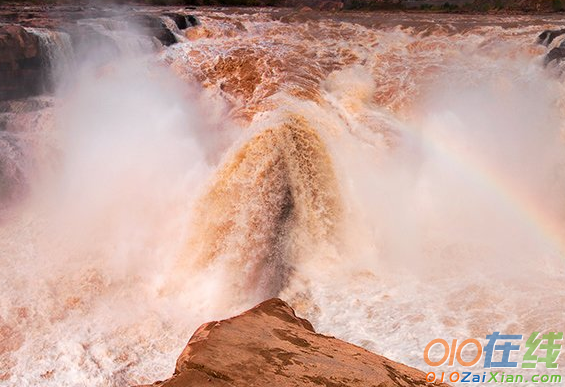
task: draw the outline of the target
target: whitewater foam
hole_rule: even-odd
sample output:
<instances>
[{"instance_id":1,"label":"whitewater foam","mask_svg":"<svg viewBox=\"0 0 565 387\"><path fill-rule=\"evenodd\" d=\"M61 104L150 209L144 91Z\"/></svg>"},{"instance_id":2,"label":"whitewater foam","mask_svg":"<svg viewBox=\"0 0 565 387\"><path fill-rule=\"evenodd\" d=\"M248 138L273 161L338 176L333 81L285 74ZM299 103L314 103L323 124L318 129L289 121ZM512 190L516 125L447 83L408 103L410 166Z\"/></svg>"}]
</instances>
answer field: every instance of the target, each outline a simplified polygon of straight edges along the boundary
<instances>
[{"instance_id":1,"label":"whitewater foam","mask_svg":"<svg viewBox=\"0 0 565 387\"><path fill-rule=\"evenodd\" d=\"M563 331L563 195L565 155L562 142L563 84L541 67L544 48L532 45L539 31L557 24L551 17L485 18L445 15L441 26L426 15L358 15L313 18L296 12L254 10L236 13L205 9L197 15L209 33L167 48L155 58L121 59L94 70L89 66L58 94L58 103L45 115L52 126L47 157L56 165L35 173L32 191L0 228L1 267L0 330L5 338L0 347L1 385L72 386L98 384L124 386L164 378L192 331L201 323L238 313L264 298L277 295L287 300L322 333L332 334L409 365L427 368L422 356L425 345L434 338L483 338L494 331L528 335L533 331Z\"/></svg>"}]
</instances>

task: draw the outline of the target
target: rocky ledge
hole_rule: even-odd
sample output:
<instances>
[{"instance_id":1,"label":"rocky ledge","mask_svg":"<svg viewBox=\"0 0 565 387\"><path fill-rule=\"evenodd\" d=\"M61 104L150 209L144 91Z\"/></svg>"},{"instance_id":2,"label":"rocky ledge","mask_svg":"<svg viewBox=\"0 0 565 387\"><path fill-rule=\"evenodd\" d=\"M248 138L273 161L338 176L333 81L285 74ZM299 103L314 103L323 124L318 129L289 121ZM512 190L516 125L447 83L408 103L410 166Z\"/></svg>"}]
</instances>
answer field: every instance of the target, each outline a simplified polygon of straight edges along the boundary
<instances>
[{"instance_id":1,"label":"rocky ledge","mask_svg":"<svg viewBox=\"0 0 565 387\"><path fill-rule=\"evenodd\" d=\"M170 379L153 383L152 387L198 387L207 386L236 387L261 386L294 387L361 387L426 386L425 374L419 370L397 363L341 340L316 333L309 321L296 316L292 308L282 300L275 298L266 301L238 316L225 320L206 323L195 332L177 361L174 374Z\"/></svg>"},{"instance_id":2,"label":"rocky ledge","mask_svg":"<svg viewBox=\"0 0 565 387\"><path fill-rule=\"evenodd\" d=\"M197 18L186 9L148 8L115 10L102 8L69 6L0 6L0 101L35 96L51 91L55 83L55 78L65 72L76 63L96 63L100 65L122 54L128 54L127 50L145 47L148 51L177 43L182 30L199 24Z\"/></svg>"}]
</instances>

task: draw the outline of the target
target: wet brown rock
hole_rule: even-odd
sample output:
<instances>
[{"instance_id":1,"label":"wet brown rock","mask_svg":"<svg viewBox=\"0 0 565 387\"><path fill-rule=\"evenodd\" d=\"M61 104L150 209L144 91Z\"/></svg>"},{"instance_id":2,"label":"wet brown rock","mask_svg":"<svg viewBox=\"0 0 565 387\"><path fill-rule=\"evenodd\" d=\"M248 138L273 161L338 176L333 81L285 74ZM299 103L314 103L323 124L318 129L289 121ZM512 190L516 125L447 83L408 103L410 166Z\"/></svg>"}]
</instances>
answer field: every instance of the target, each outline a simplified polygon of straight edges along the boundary
<instances>
[{"instance_id":1,"label":"wet brown rock","mask_svg":"<svg viewBox=\"0 0 565 387\"><path fill-rule=\"evenodd\" d=\"M553 47L546 55L544 58L544 65L548 65L549 63L554 62L558 63L562 62L565 57L565 41L562 41L557 47ZM550 46L553 41L558 37L565 34L565 29L560 30L547 30L541 33L538 37L537 43L547 46Z\"/></svg>"},{"instance_id":2,"label":"wet brown rock","mask_svg":"<svg viewBox=\"0 0 565 387\"><path fill-rule=\"evenodd\" d=\"M41 29L42 33L54 34L65 33L69 35L73 53L68 59L76 58L81 61L103 65L120 54L118 29L117 39L101 32L90 25L77 22L82 19L100 20L100 26L112 31L116 28L116 21L126 21L130 24L125 28L153 39L156 47L177 43L175 35L170 31L161 18L162 11L158 8L148 14L130 10L125 17L112 10L71 6L54 6L50 7L32 6L21 7L0 5L0 101L22 98L43 94L53 89L52 64L49 56L50 48L46 47L45 40L28 28ZM167 13L181 29L200 24L194 15L184 15L176 13ZM62 51L70 51L63 47Z\"/></svg>"},{"instance_id":3,"label":"wet brown rock","mask_svg":"<svg viewBox=\"0 0 565 387\"><path fill-rule=\"evenodd\" d=\"M280 299L273 298L238 316L227 320L204 324L196 331L177 361L174 375L169 380L153 383L154 387L230 386L283 387L288 386L299 387L303 386L350 387L360 386L367 387L428 386L423 372L392 361L335 338L317 334L309 322L296 316L292 308Z\"/></svg>"},{"instance_id":4,"label":"wet brown rock","mask_svg":"<svg viewBox=\"0 0 565 387\"><path fill-rule=\"evenodd\" d=\"M141 32L148 36L152 36L158 39L163 45L167 46L177 43L177 40L172 32L166 27L165 23L161 20L159 16L151 15L140 14L138 15L133 15L128 17L127 20L141 27Z\"/></svg>"},{"instance_id":5,"label":"wet brown rock","mask_svg":"<svg viewBox=\"0 0 565 387\"><path fill-rule=\"evenodd\" d=\"M198 20L195 16L191 15L186 15L178 13L164 13L164 16L166 16L172 19L180 30L182 30L186 29L190 27L196 26L200 24Z\"/></svg>"},{"instance_id":6,"label":"wet brown rock","mask_svg":"<svg viewBox=\"0 0 565 387\"><path fill-rule=\"evenodd\" d=\"M551 62L556 61L561 61L565 56L565 47L560 46L554 48L548 52L544 59L544 64L547 65Z\"/></svg>"},{"instance_id":7,"label":"wet brown rock","mask_svg":"<svg viewBox=\"0 0 565 387\"><path fill-rule=\"evenodd\" d=\"M43 69L39 41L37 37L29 33L22 27L18 25L5 25L0 27L0 100L24 97L29 95L38 94L43 90L45 73Z\"/></svg>"},{"instance_id":8,"label":"wet brown rock","mask_svg":"<svg viewBox=\"0 0 565 387\"><path fill-rule=\"evenodd\" d=\"M187 28L189 24L188 25L186 16L178 13L166 13L163 15L168 17L174 21L178 29L183 30Z\"/></svg>"},{"instance_id":9,"label":"wet brown rock","mask_svg":"<svg viewBox=\"0 0 565 387\"><path fill-rule=\"evenodd\" d=\"M549 46L556 38L564 34L565 34L565 29L561 29L559 30L548 30L544 31L538 36L537 43L545 46Z\"/></svg>"}]
</instances>

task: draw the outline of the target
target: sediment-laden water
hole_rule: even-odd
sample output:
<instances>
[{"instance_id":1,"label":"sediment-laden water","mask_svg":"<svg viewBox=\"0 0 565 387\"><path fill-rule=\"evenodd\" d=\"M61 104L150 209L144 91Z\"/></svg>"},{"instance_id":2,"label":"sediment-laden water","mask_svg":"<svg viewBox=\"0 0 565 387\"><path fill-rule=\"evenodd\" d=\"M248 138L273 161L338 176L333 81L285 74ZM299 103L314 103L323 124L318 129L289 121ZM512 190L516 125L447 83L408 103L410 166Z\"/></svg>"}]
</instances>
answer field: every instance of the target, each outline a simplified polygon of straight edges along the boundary
<instances>
[{"instance_id":1,"label":"sediment-laden water","mask_svg":"<svg viewBox=\"0 0 565 387\"><path fill-rule=\"evenodd\" d=\"M495 331L527 336L534 331L563 331L565 319L565 145L563 138L565 87L558 67L542 65L547 48L535 42L544 29L560 28L558 19L550 17L377 14L295 12L286 10L233 10L201 9L195 13L202 24L183 31L173 29L180 43L152 53L150 41L124 37L121 53L102 65L97 61L71 62L67 37L51 52L58 86L54 95L16 103L1 116L5 131L0 132L0 159L3 169L0 245L0 386L38 386L131 385L165 378L195 327L207 321L231 316L269 297L282 297L322 331L409 365L426 369L422 350L431 339L481 339ZM50 45L58 41L42 30L35 30ZM88 20L81 23L103 29L104 22ZM95 46L86 58L97 58Z\"/></svg>"}]
</instances>

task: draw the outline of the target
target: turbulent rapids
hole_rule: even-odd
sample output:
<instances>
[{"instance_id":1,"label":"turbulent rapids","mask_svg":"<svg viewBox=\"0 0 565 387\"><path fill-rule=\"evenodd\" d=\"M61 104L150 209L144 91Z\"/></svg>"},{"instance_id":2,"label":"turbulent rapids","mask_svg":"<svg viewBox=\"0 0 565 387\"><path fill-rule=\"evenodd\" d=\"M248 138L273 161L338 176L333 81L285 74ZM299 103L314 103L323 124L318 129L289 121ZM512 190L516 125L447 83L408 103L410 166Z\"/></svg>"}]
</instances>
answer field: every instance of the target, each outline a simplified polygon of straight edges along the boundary
<instances>
[{"instance_id":1,"label":"turbulent rapids","mask_svg":"<svg viewBox=\"0 0 565 387\"><path fill-rule=\"evenodd\" d=\"M250 140L218 172L209 190L195 208L196 218L192 228L197 230L187 247L186 263L201 266L219 259L225 260L230 272L239 272L237 281L243 281L245 286L242 290L259 292L257 297L276 296L286 284L293 259L311 255L313 250L322 243L332 240L337 236L337 223L341 214L339 189L333 169L331 158L318 134L301 117L290 117L287 122L275 128L265 130Z\"/></svg>"},{"instance_id":2,"label":"turbulent rapids","mask_svg":"<svg viewBox=\"0 0 565 387\"><path fill-rule=\"evenodd\" d=\"M528 336L532 331L563 331L565 319L565 142L565 81L560 63L543 64L548 48L535 42L542 30L563 28L558 19L548 16L489 16L347 13L331 14L285 10L200 9L194 13L199 22L182 31L167 16L162 19L176 44L164 46L155 39L130 32L114 17L80 20L80 28L91 28L96 44L85 38L78 51L64 33L28 27L47 55L54 93L0 103L0 386L127 386L165 378L190 334L200 323L236 314L269 297L280 296L314 324L318 332L334 335L411 366L426 367L421 353L431 339L481 339L495 331ZM551 42L549 49L563 42L563 35Z\"/></svg>"}]
</instances>

